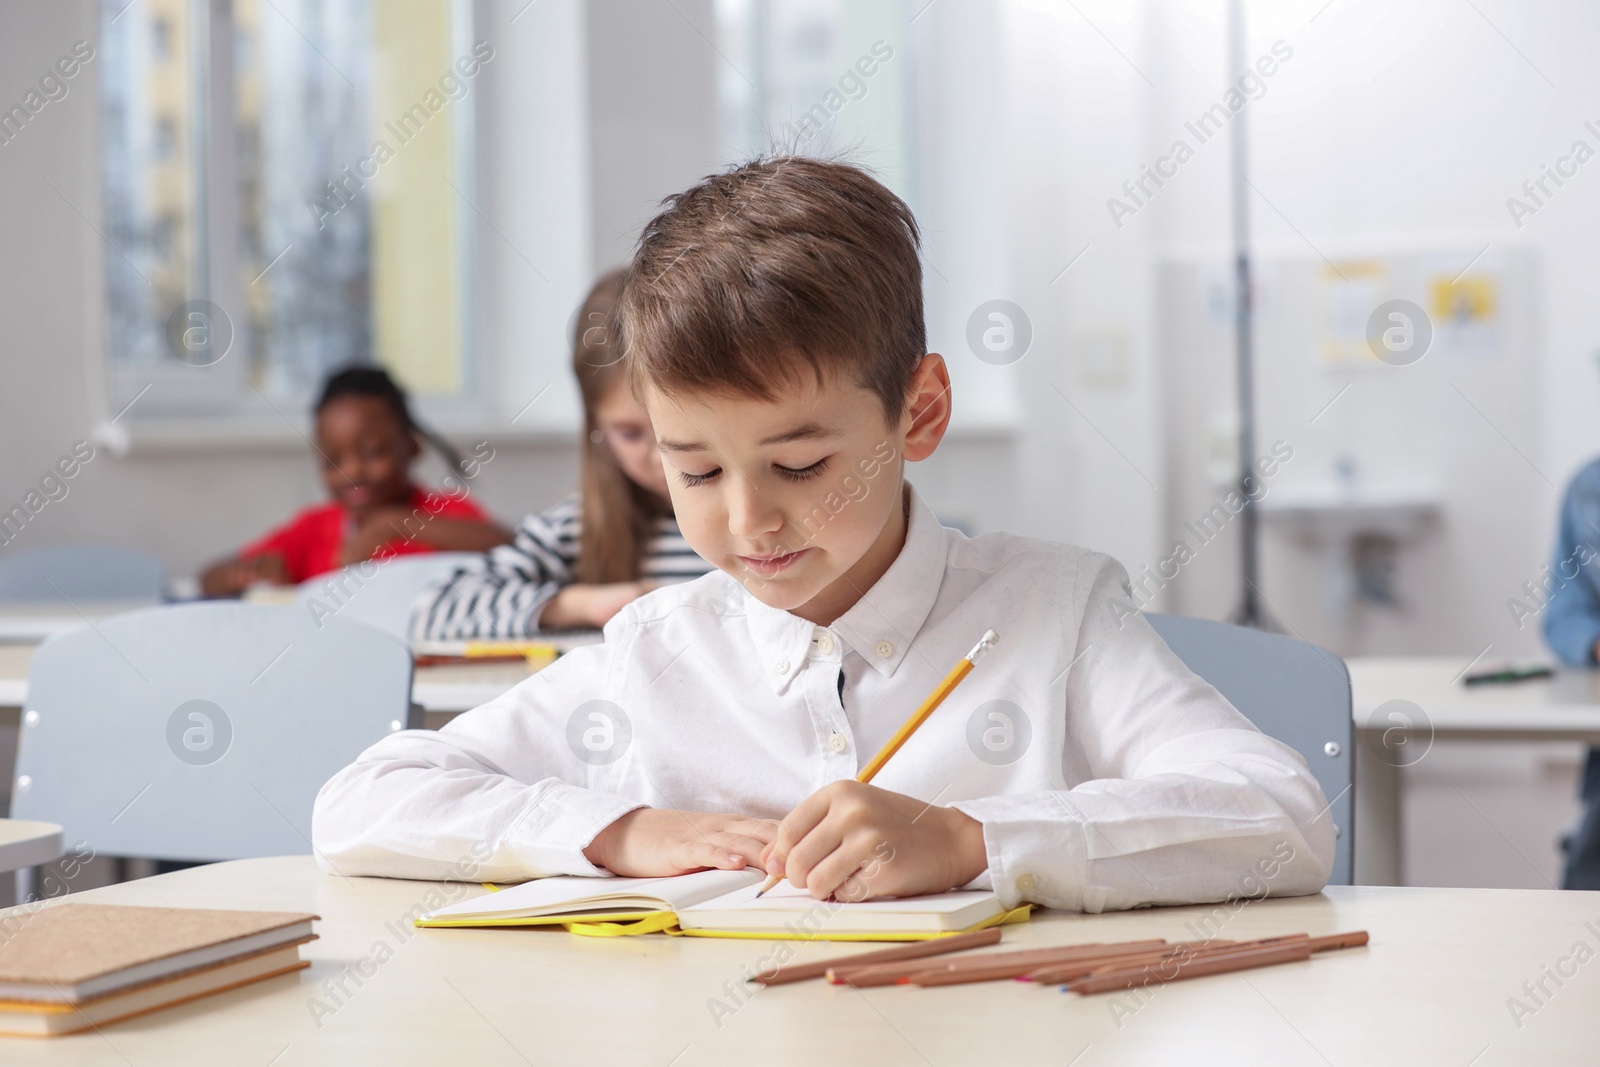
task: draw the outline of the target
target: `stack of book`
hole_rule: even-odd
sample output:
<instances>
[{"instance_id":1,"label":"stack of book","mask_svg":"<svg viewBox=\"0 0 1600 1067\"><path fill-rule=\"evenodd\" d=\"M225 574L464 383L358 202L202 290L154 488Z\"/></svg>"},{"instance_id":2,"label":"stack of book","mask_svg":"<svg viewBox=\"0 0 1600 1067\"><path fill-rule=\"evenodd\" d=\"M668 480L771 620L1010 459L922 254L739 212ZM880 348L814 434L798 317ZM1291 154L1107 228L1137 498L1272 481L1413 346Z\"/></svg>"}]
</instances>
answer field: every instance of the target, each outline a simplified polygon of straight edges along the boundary
<instances>
[{"instance_id":1,"label":"stack of book","mask_svg":"<svg viewBox=\"0 0 1600 1067\"><path fill-rule=\"evenodd\" d=\"M68 903L31 912L19 911L0 917L0 1034L46 1037L84 1030L304 968L297 946L316 938L311 925L319 916L297 913L124 906Z\"/></svg>"}]
</instances>

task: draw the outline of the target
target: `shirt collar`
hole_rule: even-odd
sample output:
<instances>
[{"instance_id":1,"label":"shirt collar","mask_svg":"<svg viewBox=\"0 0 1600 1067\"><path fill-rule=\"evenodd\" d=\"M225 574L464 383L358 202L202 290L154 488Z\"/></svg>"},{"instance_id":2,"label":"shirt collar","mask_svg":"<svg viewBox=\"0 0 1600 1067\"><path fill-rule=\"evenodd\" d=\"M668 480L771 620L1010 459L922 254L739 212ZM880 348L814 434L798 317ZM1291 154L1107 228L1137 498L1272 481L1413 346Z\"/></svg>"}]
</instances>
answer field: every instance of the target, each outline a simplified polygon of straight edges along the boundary
<instances>
[{"instance_id":1,"label":"shirt collar","mask_svg":"<svg viewBox=\"0 0 1600 1067\"><path fill-rule=\"evenodd\" d=\"M815 639L826 628L883 676L892 677L928 618L943 580L947 552L946 533L935 516L908 482L905 487L909 516L905 544L886 572L857 602L828 628L816 626L788 612L765 605L730 579L743 592L750 632L766 676L780 694L812 653Z\"/></svg>"},{"instance_id":2,"label":"shirt collar","mask_svg":"<svg viewBox=\"0 0 1600 1067\"><path fill-rule=\"evenodd\" d=\"M907 482L909 522L903 549L882 577L846 612L830 628L884 677L892 677L927 620L944 579L947 549L946 533L936 516Z\"/></svg>"}]
</instances>

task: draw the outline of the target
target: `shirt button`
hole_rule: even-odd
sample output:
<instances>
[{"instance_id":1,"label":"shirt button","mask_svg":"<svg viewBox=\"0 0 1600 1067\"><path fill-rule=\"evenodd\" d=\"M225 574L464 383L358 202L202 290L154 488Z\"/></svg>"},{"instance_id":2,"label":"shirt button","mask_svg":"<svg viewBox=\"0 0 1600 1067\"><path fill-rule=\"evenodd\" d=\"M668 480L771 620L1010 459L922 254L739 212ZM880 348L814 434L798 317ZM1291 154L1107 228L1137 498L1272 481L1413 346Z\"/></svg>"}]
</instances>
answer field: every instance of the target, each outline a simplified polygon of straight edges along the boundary
<instances>
[{"instance_id":1,"label":"shirt button","mask_svg":"<svg viewBox=\"0 0 1600 1067\"><path fill-rule=\"evenodd\" d=\"M886 659L890 658L894 652L894 647L889 641L879 641L875 647L875 651L879 658Z\"/></svg>"},{"instance_id":2,"label":"shirt button","mask_svg":"<svg viewBox=\"0 0 1600 1067\"><path fill-rule=\"evenodd\" d=\"M787 674L790 668L790 663L786 659L776 664L774 670L774 674L781 676Z\"/></svg>"},{"instance_id":3,"label":"shirt button","mask_svg":"<svg viewBox=\"0 0 1600 1067\"><path fill-rule=\"evenodd\" d=\"M828 739L828 745L831 750L836 753L842 753L846 751L849 746L847 738L843 735L839 733L832 733Z\"/></svg>"},{"instance_id":4,"label":"shirt button","mask_svg":"<svg viewBox=\"0 0 1600 1067\"><path fill-rule=\"evenodd\" d=\"M1023 894L1029 894L1033 892L1037 889L1037 880L1035 876L1030 873L1025 873L1018 877L1016 881L1016 887L1019 892Z\"/></svg>"},{"instance_id":5,"label":"shirt button","mask_svg":"<svg viewBox=\"0 0 1600 1067\"><path fill-rule=\"evenodd\" d=\"M817 642L819 650L825 655L830 654L834 651L834 641L830 634L823 632L819 637Z\"/></svg>"}]
</instances>

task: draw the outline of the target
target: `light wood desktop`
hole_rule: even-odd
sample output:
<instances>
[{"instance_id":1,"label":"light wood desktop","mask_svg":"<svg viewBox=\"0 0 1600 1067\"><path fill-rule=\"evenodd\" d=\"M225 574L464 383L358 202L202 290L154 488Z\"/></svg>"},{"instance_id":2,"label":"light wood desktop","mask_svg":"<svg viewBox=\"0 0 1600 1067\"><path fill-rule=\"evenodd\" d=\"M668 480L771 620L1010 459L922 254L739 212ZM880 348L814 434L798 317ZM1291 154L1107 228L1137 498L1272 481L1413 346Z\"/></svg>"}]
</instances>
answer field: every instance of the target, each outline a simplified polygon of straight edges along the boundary
<instances>
[{"instance_id":1,"label":"light wood desktop","mask_svg":"<svg viewBox=\"0 0 1600 1067\"><path fill-rule=\"evenodd\" d=\"M416 930L405 919L439 884L323 875L308 856L223 863L75 894L72 899L105 903L312 911L322 938L303 947L310 969L85 1034L47 1041L0 1039L0 1062L110 1065L422 1063L815 1064L1106 1064L1125 1063L1420 1064L1581 1063L1595 1060L1595 976L1580 971L1517 1023L1506 1004L1583 941L1600 948L1600 894L1499 890L1336 888L1314 897L1085 916L1048 912L1005 932L1005 948L1148 938L1187 939L1209 914L1213 936L1233 939L1367 929L1372 944L1308 961L1164 986L1141 995L1077 997L1012 981L926 990L903 987L857 990L811 982L755 991L741 980L778 946L773 942L654 937L595 939L539 930ZM799 944L797 961L842 954L848 945Z\"/></svg>"},{"instance_id":2,"label":"light wood desktop","mask_svg":"<svg viewBox=\"0 0 1600 1067\"><path fill-rule=\"evenodd\" d=\"M63 855L63 828L58 824L40 821L0 818L0 872L8 872L35 867L52 862Z\"/></svg>"},{"instance_id":3,"label":"light wood desktop","mask_svg":"<svg viewBox=\"0 0 1600 1067\"><path fill-rule=\"evenodd\" d=\"M157 601L78 601L74 603L52 602L48 603L0 602L0 642L35 644L53 635L120 614L155 606Z\"/></svg>"}]
</instances>

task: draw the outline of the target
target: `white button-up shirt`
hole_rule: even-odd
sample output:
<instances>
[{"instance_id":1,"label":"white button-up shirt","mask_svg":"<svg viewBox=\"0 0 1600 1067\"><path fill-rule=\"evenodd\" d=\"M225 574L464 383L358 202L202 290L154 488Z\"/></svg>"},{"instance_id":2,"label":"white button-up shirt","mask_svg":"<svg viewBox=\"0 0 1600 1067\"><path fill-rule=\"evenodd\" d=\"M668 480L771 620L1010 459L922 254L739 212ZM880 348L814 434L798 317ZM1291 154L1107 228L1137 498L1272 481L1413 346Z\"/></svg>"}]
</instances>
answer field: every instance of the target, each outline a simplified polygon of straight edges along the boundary
<instances>
[{"instance_id":1,"label":"white button-up shirt","mask_svg":"<svg viewBox=\"0 0 1600 1067\"><path fill-rule=\"evenodd\" d=\"M1023 900L1082 911L1319 891L1331 870L1335 835L1323 793L1298 753L1257 731L1229 702L1184 666L1132 606L1126 573L1113 559L1081 548L1004 534L969 537L943 527L913 492L906 543L888 571L851 609L825 628L761 603L721 571L655 591L624 608L605 628L605 643L575 650L502 696L438 730L397 732L374 745L321 789L314 811L314 845L324 868L341 874L507 881L557 874L601 875L581 852L608 823L640 805L781 818L806 796L832 781L853 777L988 628L1000 642L876 777L873 785L960 810L982 823L989 866L973 885L993 887L1007 905Z\"/></svg>"}]
</instances>

